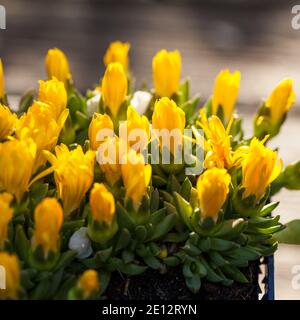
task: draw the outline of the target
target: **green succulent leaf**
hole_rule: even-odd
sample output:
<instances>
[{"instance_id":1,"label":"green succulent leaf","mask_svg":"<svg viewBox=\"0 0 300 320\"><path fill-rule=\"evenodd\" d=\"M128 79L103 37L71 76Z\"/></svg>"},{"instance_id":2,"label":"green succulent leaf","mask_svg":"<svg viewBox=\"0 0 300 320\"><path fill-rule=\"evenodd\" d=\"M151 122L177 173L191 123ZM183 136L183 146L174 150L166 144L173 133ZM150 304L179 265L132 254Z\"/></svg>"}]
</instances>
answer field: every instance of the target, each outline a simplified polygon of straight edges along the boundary
<instances>
[{"instance_id":1,"label":"green succulent leaf","mask_svg":"<svg viewBox=\"0 0 300 320\"><path fill-rule=\"evenodd\" d=\"M235 242L227 240L215 238L211 238L211 243L210 248L213 250L220 251L224 251L239 247L239 245Z\"/></svg>"},{"instance_id":2,"label":"green succulent leaf","mask_svg":"<svg viewBox=\"0 0 300 320\"><path fill-rule=\"evenodd\" d=\"M238 268L231 265L226 265L221 268L225 275L229 277L233 280L242 283L249 283L248 279L245 276Z\"/></svg>"},{"instance_id":3,"label":"green succulent leaf","mask_svg":"<svg viewBox=\"0 0 300 320\"><path fill-rule=\"evenodd\" d=\"M190 178L185 178L185 179L182 185L181 186L180 192L179 192L182 197L187 201L189 201L190 197L191 189L192 189L192 185L189 179Z\"/></svg>"},{"instance_id":4,"label":"green succulent leaf","mask_svg":"<svg viewBox=\"0 0 300 320\"><path fill-rule=\"evenodd\" d=\"M298 219L299 220L294 220L286 224L286 228L283 230L274 235L274 238L280 242L278 243L291 244L300 245L300 220Z\"/></svg>"},{"instance_id":5,"label":"green succulent leaf","mask_svg":"<svg viewBox=\"0 0 300 320\"><path fill-rule=\"evenodd\" d=\"M237 219L225 220L220 227L214 234L214 236L218 238L230 240L233 239L243 232L247 227L247 221L241 218Z\"/></svg>"},{"instance_id":6,"label":"green succulent leaf","mask_svg":"<svg viewBox=\"0 0 300 320\"><path fill-rule=\"evenodd\" d=\"M166 235L174 226L176 222L176 215L174 214L168 214L155 229L152 234L149 240L147 241L151 241L159 239Z\"/></svg>"},{"instance_id":7,"label":"green succulent leaf","mask_svg":"<svg viewBox=\"0 0 300 320\"><path fill-rule=\"evenodd\" d=\"M193 228L191 222L193 214L193 210L189 203L179 194L175 192L174 194L175 204L177 210L181 218L188 228L192 231L193 231Z\"/></svg>"},{"instance_id":8,"label":"green succulent leaf","mask_svg":"<svg viewBox=\"0 0 300 320\"><path fill-rule=\"evenodd\" d=\"M272 213L275 208L279 205L279 202L274 202L276 203L271 203L264 206L259 213L260 216L263 217L264 217Z\"/></svg>"},{"instance_id":9,"label":"green succulent leaf","mask_svg":"<svg viewBox=\"0 0 300 320\"><path fill-rule=\"evenodd\" d=\"M130 230L134 229L135 225L134 221L133 220L127 211L122 207L120 203L117 203L116 210L117 208L117 214L118 224L120 228L125 228L129 230Z\"/></svg>"},{"instance_id":10,"label":"green succulent leaf","mask_svg":"<svg viewBox=\"0 0 300 320\"><path fill-rule=\"evenodd\" d=\"M123 249L127 247L131 240L131 234L127 228L122 228L119 234L119 238L118 239L115 247L115 251L118 251Z\"/></svg>"},{"instance_id":11,"label":"green succulent leaf","mask_svg":"<svg viewBox=\"0 0 300 320\"><path fill-rule=\"evenodd\" d=\"M200 290L201 286L201 279L198 275L194 275L191 277L186 277L185 279L187 287L195 294L196 293Z\"/></svg>"},{"instance_id":12,"label":"green succulent leaf","mask_svg":"<svg viewBox=\"0 0 300 320\"><path fill-rule=\"evenodd\" d=\"M23 261L28 262L28 258L30 249L30 242L27 238L25 234L23 226L17 224L16 229L15 242L15 246L19 256L20 256Z\"/></svg>"},{"instance_id":13,"label":"green succulent leaf","mask_svg":"<svg viewBox=\"0 0 300 320\"><path fill-rule=\"evenodd\" d=\"M69 250L61 255L59 260L58 261L54 271L58 270L62 268L64 268L71 263L72 260L76 257L77 253L76 251Z\"/></svg>"}]
</instances>

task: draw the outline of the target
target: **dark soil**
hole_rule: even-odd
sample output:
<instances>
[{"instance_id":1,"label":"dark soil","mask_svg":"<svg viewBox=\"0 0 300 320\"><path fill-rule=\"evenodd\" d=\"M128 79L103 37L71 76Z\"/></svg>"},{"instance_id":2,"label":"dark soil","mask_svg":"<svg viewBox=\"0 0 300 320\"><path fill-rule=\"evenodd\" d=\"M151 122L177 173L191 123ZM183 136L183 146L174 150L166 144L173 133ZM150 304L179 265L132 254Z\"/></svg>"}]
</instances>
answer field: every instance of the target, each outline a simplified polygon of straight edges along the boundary
<instances>
[{"instance_id":1,"label":"dark soil","mask_svg":"<svg viewBox=\"0 0 300 320\"><path fill-rule=\"evenodd\" d=\"M258 282L259 266L259 262L251 262L249 267L243 270L249 281L247 284L234 283L231 287L226 287L222 285L203 281L200 291L194 295L186 286L181 267L170 268L166 274L161 274L154 270L150 269L138 276L127 277L117 272L112 275L111 280L106 292L106 297L110 300L258 300L258 295L260 291Z\"/></svg>"}]
</instances>

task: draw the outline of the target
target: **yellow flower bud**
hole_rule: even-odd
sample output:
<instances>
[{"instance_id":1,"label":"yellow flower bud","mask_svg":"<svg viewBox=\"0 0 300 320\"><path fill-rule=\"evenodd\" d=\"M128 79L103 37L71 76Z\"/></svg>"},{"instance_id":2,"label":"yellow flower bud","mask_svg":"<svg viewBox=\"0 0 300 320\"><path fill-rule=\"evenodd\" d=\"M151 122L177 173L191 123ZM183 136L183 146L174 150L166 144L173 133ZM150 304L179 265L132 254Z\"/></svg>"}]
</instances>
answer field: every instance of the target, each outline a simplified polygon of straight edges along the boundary
<instances>
[{"instance_id":1,"label":"yellow flower bud","mask_svg":"<svg viewBox=\"0 0 300 320\"><path fill-rule=\"evenodd\" d=\"M68 82L69 81L70 81L72 77L70 72L69 63L67 58L63 51L59 49L55 48L48 50L45 60L46 70L47 70L48 78L50 79L53 77L57 78L58 80L63 82L66 86Z\"/></svg>"},{"instance_id":2,"label":"yellow flower bud","mask_svg":"<svg viewBox=\"0 0 300 320\"><path fill-rule=\"evenodd\" d=\"M156 95L160 97L169 97L169 98L179 90L181 69L181 56L178 50L172 51L160 50L154 57L152 63L152 68L154 87Z\"/></svg>"},{"instance_id":3,"label":"yellow flower bud","mask_svg":"<svg viewBox=\"0 0 300 320\"><path fill-rule=\"evenodd\" d=\"M199 176L197 183L197 189L198 193L199 205L201 212L201 217L205 218L209 217L216 221L219 215L219 213L225 202L229 191L229 185L231 181L231 177L230 176L225 169L213 168L206 170L203 174Z\"/></svg>"},{"instance_id":4,"label":"yellow flower bud","mask_svg":"<svg viewBox=\"0 0 300 320\"><path fill-rule=\"evenodd\" d=\"M63 82L59 81L54 77L50 80L45 81L41 80L39 82L39 87L38 100L39 100L50 105L52 110L53 110L54 117L57 121L58 120L63 111L66 109L67 105L67 93Z\"/></svg>"},{"instance_id":5,"label":"yellow flower bud","mask_svg":"<svg viewBox=\"0 0 300 320\"><path fill-rule=\"evenodd\" d=\"M10 194L5 192L0 194L0 244L0 248L3 248L4 244L7 239L8 233L8 225L13 216L13 210L10 206L11 203L14 197Z\"/></svg>"},{"instance_id":6,"label":"yellow flower bud","mask_svg":"<svg viewBox=\"0 0 300 320\"><path fill-rule=\"evenodd\" d=\"M36 145L31 138L25 138L21 140L11 140L0 144L0 189L4 190L14 195L19 203L22 198L23 194L27 191L30 179L33 172L36 154Z\"/></svg>"},{"instance_id":7,"label":"yellow flower bud","mask_svg":"<svg viewBox=\"0 0 300 320\"><path fill-rule=\"evenodd\" d=\"M104 154L97 155L101 158L105 158L107 160L100 163L100 167L101 171L105 174L105 177L108 183L112 186L121 178L121 165L119 159L120 156L119 152L120 142L118 138L119 137L110 137L105 140L105 145L103 145L104 149L104 151L100 150ZM110 154L110 150L115 150L111 153Z\"/></svg>"},{"instance_id":8,"label":"yellow flower bud","mask_svg":"<svg viewBox=\"0 0 300 320\"><path fill-rule=\"evenodd\" d=\"M293 89L293 79L286 79L281 81L277 86L272 92L266 101L266 108L270 108L271 122L274 126L280 124L284 117L291 107L295 100L295 93Z\"/></svg>"},{"instance_id":9,"label":"yellow flower bud","mask_svg":"<svg viewBox=\"0 0 300 320\"><path fill-rule=\"evenodd\" d=\"M94 172L94 160L95 156L94 152L90 150L84 153L81 146L79 144L76 149L70 151L66 145L62 144L55 147L56 156L47 151L44 151L44 155L53 166L54 176L59 198L62 199L64 212L67 215L78 208L83 198L93 182Z\"/></svg>"},{"instance_id":10,"label":"yellow flower bud","mask_svg":"<svg viewBox=\"0 0 300 320\"><path fill-rule=\"evenodd\" d=\"M18 292L20 285L20 268L19 261L17 255L13 254L10 254L6 252L0 252L0 265L2 270L0 271L4 270L5 275L6 289L0 289L0 299L5 299L9 298L12 299L16 299L18 296Z\"/></svg>"},{"instance_id":11,"label":"yellow flower bud","mask_svg":"<svg viewBox=\"0 0 300 320\"><path fill-rule=\"evenodd\" d=\"M110 63L117 62L121 63L125 71L129 70L128 69L129 62L128 55L130 47L130 44L127 42L123 42L118 41L110 43L110 44L104 56L104 64L106 68Z\"/></svg>"},{"instance_id":12,"label":"yellow flower bud","mask_svg":"<svg viewBox=\"0 0 300 320\"><path fill-rule=\"evenodd\" d=\"M236 71L232 73L227 69L220 71L216 78L212 99L212 112L215 116L218 112L218 108L221 107L223 110L224 115L227 120L231 118L237 98L239 92L240 82L240 72Z\"/></svg>"},{"instance_id":13,"label":"yellow flower bud","mask_svg":"<svg viewBox=\"0 0 300 320\"><path fill-rule=\"evenodd\" d=\"M95 221L104 222L110 225L115 215L115 202L113 194L107 190L107 189L103 183L94 183L94 185L91 191L90 196L90 204L91 208L92 216Z\"/></svg>"},{"instance_id":14,"label":"yellow flower bud","mask_svg":"<svg viewBox=\"0 0 300 320\"><path fill-rule=\"evenodd\" d=\"M16 114L11 112L8 107L5 106L0 104L0 141L5 139L8 136L12 134L16 124L17 118Z\"/></svg>"},{"instance_id":15,"label":"yellow flower bud","mask_svg":"<svg viewBox=\"0 0 300 320\"><path fill-rule=\"evenodd\" d=\"M131 132L133 135L133 130L137 130L141 131L139 135L137 131L137 137L133 141L129 141L129 145L130 147L134 145L135 144L140 144L140 148L138 148L140 152L141 151L143 150L147 147L150 137L150 125L147 117L145 116L140 116L136 110L130 105L127 110L127 132L128 138Z\"/></svg>"},{"instance_id":16,"label":"yellow flower bud","mask_svg":"<svg viewBox=\"0 0 300 320\"><path fill-rule=\"evenodd\" d=\"M40 245L43 249L45 256L47 256L50 251L56 252L58 250L59 240L59 235L60 231L63 221L63 212L61 206L55 198L44 198L36 207L34 212L34 216L35 228L33 242L35 247Z\"/></svg>"},{"instance_id":17,"label":"yellow flower bud","mask_svg":"<svg viewBox=\"0 0 300 320\"><path fill-rule=\"evenodd\" d=\"M4 74L2 61L0 58L0 99L4 97L5 93L5 87Z\"/></svg>"},{"instance_id":18,"label":"yellow flower bud","mask_svg":"<svg viewBox=\"0 0 300 320\"><path fill-rule=\"evenodd\" d=\"M92 294L100 290L100 284L98 274L95 270L91 269L87 269L80 277L77 286L81 289L83 290L84 297L85 299L89 298Z\"/></svg>"},{"instance_id":19,"label":"yellow flower bud","mask_svg":"<svg viewBox=\"0 0 300 320\"><path fill-rule=\"evenodd\" d=\"M152 125L153 129L161 130L165 129L169 130L171 139L169 141L171 153L174 154L174 138L171 134L171 131L175 129L179 129L179 133L183 136L186 121L185 114L183 110L178 107L174 101L166 97L160 99L155 102L154 111L152 117ZM161 147L163 147L162 142L161 138Z\"/></svg>"},{"instance_id":20,"label":"yellow flower bud","mask_svg":"<svg viewBox=\"0 0 300 320\"><path fill-rule=\"evenodd\" d=\"M114 126L112 121L110 117L106 114L104 114L94 113L92 120L89 126L88 132L88 136L90 141L90 146L92 150L97 150L99 146L102 141L98 141L97 136L100 130L105 129L111 130L112 131L114 130Z\"/></svg>"},{"instance_id":21,"label":"yellow flower bud","mask_svg":"<svg viewBox=\"0 0 300 320\"><path fill-rule=\"evenodd\" d=\"M17 125L16 136L20 140L23 134L33 139L36 144L37 148L37 153L35 161L34 170L35 171L41 166L46 163L46 159L41 152L44 150L52 151L57 143L59 136L68 115L68 109L64 109L57 122L54 117L50 106L42 102L35 101L32 106L28 109L27 113L23 114L19 120Z\"/></svg>"},{"instance_id":22,"label":"yellow flower bud","mask_svg":"<svg viewBox=\"0 0 300 320\"><path fill-rule=\"evenodd\" d=\"M278 153L268 148L263 145L264 141L260 141L256 138L253 138L248 148L244 150L244 154L242 162L242 169L243 177L242 186L245 190L243 196L243 197L247 197L254 194L258 202L264 194L266 189L268 185L276 179L280 173L282 168L282 161L278 159L277 154Z\"/></svg>"},{"instance_id":23,"label":"yellow flower bud","mask_svg":"<svg viewBox=\"0 0 300 320\"><path fill-rule=\"evenodd\" d=\"M152 168L150 164L145 164L143 156L139 153L137 153L131 149L127 155L127 159L123 165L122 163L122 177L123 181L126 191L126 199L132 199L136 211L139 207L142 199L147 193L147 189L151 179L152 172Z\"/></svg>"},{"instance_id":24,"label":"yellow flower bud","mask_svg":"<svg viewBox=\"0 0 300 320\"><path fill-rule=\"evenodd\" d=\"M128 85L127 77L121 64L117 62L108 65L105 72L102 82L101 88L102 96L105 106L108 107L113 117L115 119L123 102L125 101L127 93Z\"/></svg>"}]
</instances>

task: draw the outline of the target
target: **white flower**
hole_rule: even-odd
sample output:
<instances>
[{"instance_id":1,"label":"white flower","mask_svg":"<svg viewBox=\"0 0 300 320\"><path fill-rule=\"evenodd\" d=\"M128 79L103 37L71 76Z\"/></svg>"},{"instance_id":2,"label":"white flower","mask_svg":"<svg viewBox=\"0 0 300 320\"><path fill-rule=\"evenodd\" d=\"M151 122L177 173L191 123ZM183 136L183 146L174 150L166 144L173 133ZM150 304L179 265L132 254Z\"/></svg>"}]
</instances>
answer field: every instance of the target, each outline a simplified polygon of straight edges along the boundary
<instances>
[{"instance_id":1,"label":"white flower","mask_svg":"<svg viewBox=\"0 0 300 320\"><path fill-rule=\"evenodd\" d=\"M86 258L92 254L92 251L91 242L87 234L87 228L85 227L81 227L80 229L75 232L74 233L71 237L69 241L69 249L77 252L77 258L82 259Z\"/></svg>"},{"instance_id":2,"label":"white flower","mask_svg":"<svg viewBox=\"0 0 300 320\"><path fill-rule=\"evenodd\" d=\"M95 112L99 112L99 104L101 97L101 93L97 92L93 97L87 100L87 112L90 118L91 117L92 117Z\"/></svg>"},{"instance_id":3,"label":"white flower","mask_svg":"<svg viewBox=\"0 0 300 320\"><path fill-rule=\"evenodd\" d=\"M137 111L140 115L143 115L146 111L152 96L149 92L143 91L136 91L133 96L133 97L130 102L130 103Z\"/></svg>"}]
</instances>

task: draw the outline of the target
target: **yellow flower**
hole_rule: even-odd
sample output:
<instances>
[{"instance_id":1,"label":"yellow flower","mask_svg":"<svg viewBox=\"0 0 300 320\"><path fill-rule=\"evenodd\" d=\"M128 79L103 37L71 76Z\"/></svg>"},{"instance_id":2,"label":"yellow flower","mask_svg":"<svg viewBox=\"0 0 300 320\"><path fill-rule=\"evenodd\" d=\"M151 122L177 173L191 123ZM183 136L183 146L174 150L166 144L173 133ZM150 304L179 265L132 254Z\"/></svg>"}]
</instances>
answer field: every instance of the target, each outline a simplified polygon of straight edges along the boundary
<instances>
[{"instance_id":1,"label":"yellow flower","mask_svg":"<svg viewBox=\"0 0 300 320\"><path fill-rule=\"evenodd\" d=\"M84 297L85 299L89 297L94 293L100 290L100 284L98 274L95 270L91 269L87 269L80 277L77 286L81 289L83 290Z\"/></svg>"},{"instance_id":2,"label":"yellow flower","mask_svg":"<svg viewBox=\"0 0 300 320\"><path fill-rule=\"evenodd\" d=\"M231 124L230 122L228 126L226 131L221 121L217 116L212 116L208 121L204 112L200 111L201 116L201 120L200 125L203 128L206 139L205 142L206 142L205 146L207 151L204 164L205 168L210 168L214 167L230 169L234 164L231 146L231 137L229 134Z\"/></svg>"},{"instance_id":3,"label":"yellow flower","mask_svg":"<svg viewBox=\"0 0 300 320\"><path fill-rule=\"evenodd\" d=\"M26 135L33 139L36 144L37 148L37 153L35 161L34 170L35 171L41 166L46 163L46 159L41 152L44 150L52 151L56 144L57 144L58 138L68 115L68 109L64 109L57 122L54 117L50 106L42 102L36 101L33 104L24 115L22 115L17 124L16 137L20 140L22 135Z\"/></svg>"},{"instance_id":4,"label":"yellow flower","mask_svg":"<svg viewBox=\"0 0 300 320\"><path fill-rule=\"evenodd\" d=\"M15 126L17 119L17 118L16 114L11 112L8 107L5 106L0 104L0 141L5 139L8 136L13 133L14 128L15 130Z\"/></svg>"},{"instance_id":5,"label":"yellow flower","mask_svg":"<svg viewBox=\"0 0 300 320\"><path fill-rule=\"evenodd\" d=\"M126 98L128 86L127 78L123 68L121 64L117 62L113 63L110 63L106 69L104 76L102 80L101 90L104 103L109 109L111 113L114 118L116 117L120 108L122 104Z\"/></svg>"},{"instance_id":6,"label":"yellow flower","mask_svg":"<svg viewBox=\"0 0 300 320\"><path fill-rule=\"evenodd\" d=\"M231 118L237 98L239 92L240 82L240 72L236 71L232 73L227 69L220 72L216 78L215 83L212 99L212 112L215 116L218 112L218 107L222 107L225 117L228 121Z\"/></svg>"},{"instance_id":7,"label":"yellow flower","mask_svg":"<svg viewBox=\"0 0 300 320\"><path fill-rule=\"evenodd\" d=\"M28 189L29 182L33 171L36 154L36 145L31 138L23 138L20 140L11 140L0 144L0 188L7 191L15 196L19 203L23 195Z\"/></svg>"},{"instance_id":8,"label":"yellow flower","mask_svg":"<svg viewBox=\"0 0 300 320\"><path fill-rule=\"evenodd\" d=\"M126 199L132 199L136 211L139 207L142 199L147 193L147 189L151 179L152 169L151 164L145 164L143 156L131 149L127 155L127 159L123 165L122 163L122 177L123 181L126 191Z\"/></svg>"},{"instance_id":9,"label":"yellow flower","mask_svg":"<svg viewBox=\"0 0 300 320\"><path fill-rule=\"evenodd\" d=\"M0 194L0 244L0 248L4 248L3 247L4 244L7 239L8 233L8 225L13 216L13 210L10 206L11 203L14 197L10 194L5 192Z\"/></svg>"},{"instance_id":10,"label":"yellow flower","mask_svg":"<svg viewBox=\"0 0 300 320\"><path fill-rule=\"evenodd\" d=\"M12 299L16 299L18 296L18 292L20 285L20 268L19 261L17 255L13 254L10 254L6 252L0 252L0 273L2 270L6 273L5 274L6 289L0 289L0 298L4 299L8 298Z\"/></svg>"},{"instance_id":11,"label":"yellow flower","mask_svg":"<svg viewBox=\"0 0 300 320\"><path fill-rule=\"evenodd\" d=\"M259 201L265 192L267 186L277 178L281 171L282 167L282 161L278 159L276 152L264 146L263 144L266 139L260 142L257 138L253 138L248 148L244 149L244 154L242 162L242 169L243 177L242 186L245 190L243 196L243 197L247 197L251 195L255 195L257 201Z\"/></svg>"},{"instance_id":12,"label":"yellow flower","mask_svg":"<svg viewBox=\"0 0 300 320\"><path fill-rule=\"evenodd\" d=\"M272 124L276 125L280 123L287 112L288 112L295 100L295 93L293 89L293 79L286 79L281 81L278 85L272 92L266 101L266 105L270 110L271 120Z\"/></svg>"},{"instance_id":13,"label":"yellow flower","mask_svg":"<svg viewBox=\"0 0 300 320\"><path fill-rule=\"evenodd\" d=\"M231 181L231 177L230 176L225 169L213 168L206 170L203 174L199 176L197 183L197 188L198 194L199 204L203 218L210 217L216 221L218 217L220 211L226 201L229 190L229 185Z\"/></svg>"},{"instance_id":14,"label":"yellow flower","mask_svg":"<svg viewBox=\"0 0 300 320\"><path fill-rule=\"evenodd\" d=\"M121 171L121 165L119 160L120 156L119 150L120 146L120 142L118 138L119 137L109 137L105 140L105 144L101 145L103 146L103 150L98 150L97 159L106 159L101 161L101 164L98 160L100 167L101 171L105 174L105 177L108 183L112 186L120 179L122 174Z\"/></svg>"},{"instance_id":15,"label":"yellow flower","mask_svg":"<svg viewBox=\"0 0 300 320\"><path fill-rule=\"evenodd\" d=\"M171 130L178 129L181 136L183 135L186 121L184 111L178 107L174 101L166 97L160 99L155 102L154 111L152 117L152 125L153 129L160 130L167 129L169 132L171 138L169 142L170 144L170 149L173 155L174 153L174 147L175 145L173 136L171 136ZM165 147L164 146L161 138L161 147Z\"/></svg>"},{"instance_id":16,"label":"yellow flower","mask_svg":"<svg viewBox=\"0 0 300 320\"><path fill-rule=\"evenodd\" d=\"M111 130L113 133L114 127L113 123L109 115L105 114L94 113L92 120L89 126L88 132L88 136L90 141L90 146L92 150L97 150L99 146L102 141L99 141L97 138L99 131L104 129Z\"/></svg>"},{"instance_id":17,"label":"yellow flower","mask_svg":"<svg viewBox=\"0 0 300 320\"><path fill-rule=\"evenodd\" d=\"M35 246L40 246L44 249L43 250L46 257L50 251L56 252L58 250L59 240L59 235L60 231L63 221L63 212L61 206L55 198L44 198L37 206L34 212L34 216L35 228L33 241Z\"/></svg>"},{"instance_id":18,"label":"yellow flower","mask_svg":"<svg viewBox=\"0 0 300 320\"><path fill-rule=\"evenodd\" d=\"M150 138L150 127L148 119L146 116L140 116L136 110L130 105L127 110L127 119L126 123L127 127L127 135L129 136L131 132L134 136L133 130L137 130L136 132L137 136L134 141L129 141L129 145L130 147L137 143L141 145L139 149L139 152L140 151L144 150L147 146Z\"/></svg>"},{"instance_id":19,"label":"yellow flower","mask_svg":"<svg viewBox=\"0 0 300 320\"><path fill-rule=\"evenodd\" d=\"M94 183L94 185L91 191L90 196L90 204L91 208L92 216L95 221L104 222L110 225L115 215L115 202L113 194L107 190L107 189L103 183Z\"/></svg>"},{"instance_id":20,"label":"yellow flower","mask_svg":"<svg viewBox=\"0 0 300 320\"><path fill-rule=\"evenodd\" d=\"M45 60L46 70L47 70L48 78L50 79L53 77L57 78L58 80L63 82L66 86L68 82L69 81L70 81L72 77L70 72L69 63L67 58L63 51L59 49L55 48L48 50Z\"/></svg>"},{"instance_id":21,"label":"yellow flower","mask_svg":"<svg viewBox=\"0 0 300 320\"><path fill-rule=\"evenodd\" d=\"M5 87L4 74L2 61L0 58L0 99L4 97L5 93Z\"/></svg>"},{"instance_id":22,"label":"yellow flower","mask_svg":"<svg viewBox=\"0 0 300 320\"><path fill-rule=\"evenodd\" d=\"M110 44L104 56L104 63L106 67L111 63L116 62L117 62L121 63L125 71L127 71L129 63L128 54L130 48L130 44L127 42L123 43L125 42L116 41L111 43Z\"/></svg>"},{"instance_id":23,"label":"yellow flower","mask_svg":"<svg viewBox=\"0 0 300 320\"><path fill-rule=\"evenodd\" d=\"M41 80L39 82L39 87L38 100L39 100L50 105L54 115L55 119L58 120L63 111L66 109L67 105L67 93L63 82L59 81L54 77L50 80L45 81Z\"/></svg>"},{"instance_id":24,"label":"yellow flower","mask_svg":"<svg viewBox=\"0 0 300 320\"><path fill-rule=\"evenodd\" d=\"M179 90L181 69L181 56L178 50L173 51L161 50L154 57L152 61L152 68L154 87L156 95L160 97L169 97L169 98Z\"/></svg>"},{"instance_id":25,"label":"yellow flower","mask_svg":"<svg viewBox=\"0 0 300 320\"><path fill-rule=\"evenodd\" d=\"M70 151L66 145L62 144L56 146L55 149L56 156L47 151L44 151L44 155L52 165L52 170L54 170L54 176L59 198L62 199L63 203L64 213L67 215L78 208L83 198L93 182L94 172L94 159L95 155L93 151L89 150L84 154L82 148L79 144L76 149ZM49 169L47 173L51 172Z\"/></svg>"}]
</instances>

